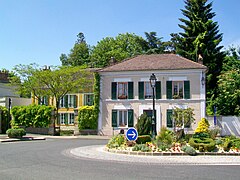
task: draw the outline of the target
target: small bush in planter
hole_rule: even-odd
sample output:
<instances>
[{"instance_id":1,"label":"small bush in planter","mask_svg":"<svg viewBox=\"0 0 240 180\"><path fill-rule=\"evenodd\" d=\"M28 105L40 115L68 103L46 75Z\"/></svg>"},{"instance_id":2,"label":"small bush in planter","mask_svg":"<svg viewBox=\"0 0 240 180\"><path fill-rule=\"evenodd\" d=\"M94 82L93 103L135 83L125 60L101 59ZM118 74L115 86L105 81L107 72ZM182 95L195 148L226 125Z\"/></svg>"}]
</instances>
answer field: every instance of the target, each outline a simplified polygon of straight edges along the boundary
<instances>
[{"instance_id":1,"label":"small bush in planter","mask_svg":"<svg viewBox=\"0 0 240 180\"><path fill-rule=\"evenodd\" d=\"M197 154L196 151L193 147L189 146L184 146L181 148L182 150L183 151L189 155L194 156Z\"/></svg>"},{"instance_id":2,"label":"small bush in planter","mask_svg":"<svg viewBox=\"0 0 240 180\"><path fill-rule=\"evenodd\" d=\"M137 145L138 144L145 144L147 142L151 142L151 136L149 135L142 135L137 137L139 138L136 140Z\"/></svg>"},{"instance_id":3,"label":"small bush in planter","mask_svg":"<svg viewBox=\"0 0 240 180\"><path fill-rule=\"evenodd\" d=\"M15 129L8 129L7 132L6 132L9 138L20 138L25 135L26 135L26 131L22 128L19 128Z\"/></svg>"}]
</instances>

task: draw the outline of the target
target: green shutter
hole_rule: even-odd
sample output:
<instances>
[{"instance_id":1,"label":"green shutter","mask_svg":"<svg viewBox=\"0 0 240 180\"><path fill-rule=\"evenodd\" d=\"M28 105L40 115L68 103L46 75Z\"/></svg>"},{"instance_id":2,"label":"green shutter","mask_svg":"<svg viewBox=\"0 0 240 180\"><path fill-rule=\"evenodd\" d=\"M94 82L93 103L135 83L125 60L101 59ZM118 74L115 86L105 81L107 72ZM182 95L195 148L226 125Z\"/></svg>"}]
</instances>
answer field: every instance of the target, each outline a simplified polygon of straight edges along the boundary
<instances>
[{"instance_id":1,"label":"green shutter","mask_svg":"<svg viewBox=\"0 0 240 180\"><path fill-rule=\"evenodd\" d=\"M133 127L134 123L134 117L133 110L131 109L129 110L128 111L128 127Z\"/></svg>"},{"instance_id":2,"label":"green shutter","mask_svg":"<svg viewBox=\"0 0 240 180\"><path fill-rule=\"evenodd\" d=\"M133 86L133 82L128 82L128 99L133 99L133 88L134 90Z\"/></svg>"},{"instance_id":3,"label":"green shutter","mask_svg":"<svg viewBox=\"0 0 240 180\"><path fill-rule=\"evenodd\" d=\"M66 112L64 115L64 122L67 126L68 124L68 114Z\"/></svg>"},{"instance_id":4,"label":"green shutter","mask_svg":"<svg viewBox=\"0 0 240 180\"><path fill-rule=\"evenodd\" d=\"M171 109L167 109L167 126L168 128L172 128L173 126L172 116L173 110Z\"/></svg>"},{"instance_id":5,"label":"green shutter","mask_svg":"<svg viewBox=\"0 0 240 180\"><path fill-rule=\"evenodd\" d=\"M167 90L167 99L172 99L172 81L168 81L166 82Z\"/></svg>"},{"instance_id":6,"label":"green shutter","mask_svg":"<svg viewBox=\"0 0 240 180\"><path fill-rule=\"evenodd\" d=\"M111 98L113 99L117 99L117 82L112 82L112 88L111 86L112 91Z\"/></svg>"},{"instance_id":7,"label":"green shutter","mask_svg":"<svg viewBox=\"0 0 240 180\"><path fill-rule=\"evenodd\" d=\"M45 105L48 106L49 104L49 98L50 97L46 96L44 97L46 102Z\"/></svg>"},{"instance_id":8,"label":"green shutter","mask_svg":"<svg viewBox=\"0 0 240 180\"><path fill-rule=\"evenodd\" d=\"M156 99L161 99L161 81L157 81L156 84Z\"/></svg>"},{"instance_id":9,"label":"green shutter","mask_svg":"<svg viewBox=\"0 0 240 180\"><path fill-rule=\"evenodd\" d=\"M77 97L78 96L74 95L74 99L73 106L75 108L77 108Z\"/></svg>"},{"instance_id":10,"label":"green shutter","mask_svg":"<svg viewBox=\"0 0 240 180\"><path fill-rule=\"evenodd\" d=\"M144 82L138 82L138 93L139 99L144 99Z\"/></svg>"},{"instance_id":11,"label":"green shutter","mask_svg":"<svg viewBox=\"0 0 240 180\"><path fill-rule=\"evenodd\" d=\"M184 81L184 99L190 99L190 81Z\"/></svg>"},{"instance_id":12,"label":"green shutter","mask_svg":"<svg viewBox=\"0 0 240 180\"><path fill-rule=\"evenodd\" d=\"M41 102L41 97L38 97L38 105L39 105L43 104Z\"/></svg>"},{"instance_id":13,"label":"green shutter","mask_svg":"<svg viewBox=\"0 0 240 180\"><path fill-rule=\"evenodd\" d=\"M68 95L65 95L64 98L64 107L67 108L68 108Z\"/></svg>"},{"instance_id":14,"label":"green shutter","mask_svg":"<svg viewBox=\"0 0 240 180\"><path fill-rule=\"evenodd\" d=\"M117 110L112 110L112 127L117 127Z\"/></svg>"}]
</instances>

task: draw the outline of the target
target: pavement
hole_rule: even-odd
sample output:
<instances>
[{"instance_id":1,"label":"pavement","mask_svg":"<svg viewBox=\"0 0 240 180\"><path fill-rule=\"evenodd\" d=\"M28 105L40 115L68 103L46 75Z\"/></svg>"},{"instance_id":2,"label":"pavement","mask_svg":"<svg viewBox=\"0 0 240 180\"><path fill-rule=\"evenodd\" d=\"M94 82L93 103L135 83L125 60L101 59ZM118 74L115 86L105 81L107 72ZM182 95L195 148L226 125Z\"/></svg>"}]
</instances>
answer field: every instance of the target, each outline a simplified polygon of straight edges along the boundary
<instances>
[{"instance_id":1,"label":"pavement","mask_svg":"<svg viewBox=\"0 0 240 180\"><path fill-rule=\"evenodd\" d=\"M121 152L115 152L107 151L105 146L101 145L94 145L90 146L87 146L70 149L68 149L62 152L63 155L78 159L79 158L83 158L108 161L122 162L131 163L136 162L140 163L168 165L240 165L240 156L226 155L217 156L219 155L212 156L208 155L191 156L163 155L160 156L156 155L151 155L135 154L128 153L128 154ZM67 136L54 136L48 135L32 134L28 134L20 139L14 138L10 138L5 134L0 134L0 143L4 143L9 142L7 143L22 141L37 141L49 139L103 139L107 140L111 138L107 136L89 135Z\"/></svg>"},{"instance_id":2,"label":"pavement","mask_svg":"<svg viewBox=\"0 0 240 180\"><path fill-rule=\"evenodd\" d=\"M5 134L0 134L0 143L10 142L27 141L35 141L39 140L54 139L77 139L75 138L82 139L105 139L107 140L111 138L107 136L90 135L86 135L70 136L55 136L47 135L35 134L31 134L27 133L26 135L21 138L10 138Z\"/></svg>"}]
</instances>

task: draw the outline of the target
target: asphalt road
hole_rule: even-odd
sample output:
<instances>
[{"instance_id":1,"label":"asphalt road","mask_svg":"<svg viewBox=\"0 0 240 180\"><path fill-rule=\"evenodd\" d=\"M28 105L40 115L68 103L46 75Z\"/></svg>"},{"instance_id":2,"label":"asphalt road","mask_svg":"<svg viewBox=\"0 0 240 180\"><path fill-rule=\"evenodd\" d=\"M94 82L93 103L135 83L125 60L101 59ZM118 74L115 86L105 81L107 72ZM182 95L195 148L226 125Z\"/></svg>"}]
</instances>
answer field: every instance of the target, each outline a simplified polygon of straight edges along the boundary
<instances>
[{"instance_id":1,"label":"asphalt road","mask_svg":"<svg viewBox=\"0 0 240 180\"><path fill-rule=\"evenodd\" d=\"M93 180L124 179L179 179L190 180L201 179L215 179L220 180L225 179L229 180L230 179L237 180L240 176L239 166L219 166L213 165L209 166L197 165L170 165L146 163L126 162L98 160L93 159L69 156L65 153L70 149L84 146L99 145L106 144L107 140L94 140L72 139L48 139L44 141L32 141L26 142L4 143L0 144L0 180L50 180L54 179L61 180L71 180L84 179L88 180L95 179Z\"/></svg>"}]
</instances>

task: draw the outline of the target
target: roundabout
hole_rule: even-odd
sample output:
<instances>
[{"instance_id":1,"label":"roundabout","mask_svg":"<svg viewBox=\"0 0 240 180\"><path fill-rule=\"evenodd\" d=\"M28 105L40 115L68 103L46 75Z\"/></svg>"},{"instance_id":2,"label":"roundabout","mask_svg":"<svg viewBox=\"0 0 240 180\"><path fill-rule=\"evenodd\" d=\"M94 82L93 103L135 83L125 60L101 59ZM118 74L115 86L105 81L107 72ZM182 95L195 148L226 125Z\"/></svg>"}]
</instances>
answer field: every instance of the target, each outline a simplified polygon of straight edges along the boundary
<instances>
[{"instance_id":1,"label":"roundabout","mask_svg":"<svg viewBox=\"0 0 240 180\"><path fill-rule=\"evenodd\" d=\"M70 156L74 158L84 158L103 161L112 161L116 162L133 163L150 164L169 165L240 165L240 157L238 156L225 155L217 156L219 155L212 156L208 155L192 156L172 156L168 155L158 156L135 155L115 153L106 151L105 146L101 145L94 145L90 146L87 146L70 149L66 150L63 154L67 156Z\"/></svg>"}]
</instances>

